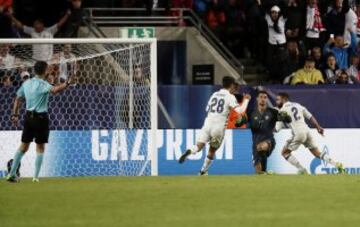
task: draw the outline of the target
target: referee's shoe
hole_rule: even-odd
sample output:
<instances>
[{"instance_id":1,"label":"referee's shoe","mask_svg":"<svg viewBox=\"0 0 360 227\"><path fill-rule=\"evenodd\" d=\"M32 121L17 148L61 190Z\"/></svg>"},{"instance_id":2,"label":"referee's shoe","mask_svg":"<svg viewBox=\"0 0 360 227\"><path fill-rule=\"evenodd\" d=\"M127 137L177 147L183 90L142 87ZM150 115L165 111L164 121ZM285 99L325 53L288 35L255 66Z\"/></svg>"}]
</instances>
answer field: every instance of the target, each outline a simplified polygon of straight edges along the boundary
<instances>
[{"instance_id":1,"label":"referee's shoe","mask_svg":"<svg viewBox=\"0 0 360 227\"><path fill-rule=\"evenodd\" d=\"M12 183L16 183L20 182L20 169L21 165L20 163L16 171L16 175L15 176L11 176L10 174L11 168L13 161L13 159L10 159L7 164L7 169L9 174L7 175L6 180L7 181Z\"/></svg>"},{"instance_id":2,"label":"referee's shoe","mask_svg":"<svg viewBox=\"0 0 360 227\"><path fill-rule=\"evenodd\" d=\"M11 183L19 183L20 182L19 177L15 176L11 176L9 173L6 178L6 182L7 181Z\"/></svg>"}]
</instances>

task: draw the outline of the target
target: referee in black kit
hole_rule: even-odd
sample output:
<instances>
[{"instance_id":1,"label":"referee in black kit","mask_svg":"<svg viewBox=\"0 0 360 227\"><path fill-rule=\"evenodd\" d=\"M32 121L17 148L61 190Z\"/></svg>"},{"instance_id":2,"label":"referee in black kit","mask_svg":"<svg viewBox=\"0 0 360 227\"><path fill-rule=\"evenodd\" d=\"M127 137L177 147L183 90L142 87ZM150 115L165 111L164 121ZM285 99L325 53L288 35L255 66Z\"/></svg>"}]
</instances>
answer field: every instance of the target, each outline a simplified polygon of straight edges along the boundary
<instances>
[{"instance_id":1,"label":"referee in black kit","mask_svg":"<svg viewBox=\"0 0 360 227\"><path fill-rule=\"evenodd\" d=\"M273 133L277 121L291 122L291 117L284 113L279 114L278 110L268 106L268 94L264 91L258 91L257 98L257 104L255 108L249 115L249 125L252 132L253 144L252 148L253 152L253 162L255 170L257 174L267 174L267 159L271 154L276 144Z\"/></svg>"},{"instance_id":2,"label":"referee in black kit","mask_svg":"<svg viewBox=\"0 0 360 227\"><path fill-rule=\"evenodd\" d=\"M56 86L50 84L46 81L48 64L42 61L37 61L34 66L35 77L24 82L17 92L11 117L11 120L17 127L19 119L19 110L23 100L25 99L26 103L26 113L24 121L24 125L22 133L21 144L14 156L12 165L9 173L5 179L9 182L19 182L16 172L23 156L28 151L30 143L35 140L36 146L36 153L35 168L33 182L39 182L39 174L41 167L46 143L48 143L49 133L49 125L48 110L49 94L55 94L65 90L72 82L71 76L66 82Z\"/></svg>"}]
</instances>

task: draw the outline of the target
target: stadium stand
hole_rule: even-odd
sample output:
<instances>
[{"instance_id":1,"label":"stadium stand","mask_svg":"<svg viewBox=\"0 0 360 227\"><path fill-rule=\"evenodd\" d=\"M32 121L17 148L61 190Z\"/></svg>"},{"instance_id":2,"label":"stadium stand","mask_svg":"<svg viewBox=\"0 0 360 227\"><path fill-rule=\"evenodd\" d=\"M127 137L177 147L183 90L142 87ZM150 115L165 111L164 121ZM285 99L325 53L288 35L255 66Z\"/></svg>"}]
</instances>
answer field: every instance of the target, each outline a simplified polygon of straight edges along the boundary
<instances>
[{"instance_id":1,"label":"stadium stand","mask_svg":"<svg viewBox=\"0 0 360 227\"><path fill-rule=\"evenodd\" d=\"M132 0L113 2L115 1L87 1L83 3L81 0L61 1L54 1L50 11L45 9L49 7L49 3L40 1L31 7L22 8L17 6L30 4L30 0L16 2L14 14L21 15L19 19L30 25L35 18L43 18L46 26L52 24L65 14L67 9L71 9L72 14L63 28L58 33L57 37L76 37L79 28L86 13L83 7L92 7L115 8L119 7L134 8L146 8L144 12L131 12L121 11L119 15L127 15L131 14L149 16L164 15L182 17L183 11L169 9L174 8L192 8L218 38L245 66L244 78L248 79L249 84L282 83L285 78L289 79L298 70L303 68L306 57L316 51L322 50L323 54L317 58L315 68L322 72L326 71L326 63L327 55L331 53L335 54L336 62L340 69L345 69L352 78L352 83L357 83L359 76L351 74L357 68L349 63L351 59L357 59L359 54L357 35L360 24L358 18L360 11L359 2L354 0L310 0L306 1L292 0L287 1L283 0L171 0ZM11 37L19 33L9 26L8 15L12 13L11 1L1 1L1 10L0 14L3 19L1 23L5 23L0 33L1 37ZM325 83L335 83L336 79L328 80L326 75L322 74ZM187 26L186 20L179 20L177 26ZM165 11L156 11L157 8L165 8ZM55 13L50 13L55 11L53 6L59 6ZM335 77L340 78L340 74L336 72ZM340 59L341 54L347 55Z\"/></svg>"}]
</instances>

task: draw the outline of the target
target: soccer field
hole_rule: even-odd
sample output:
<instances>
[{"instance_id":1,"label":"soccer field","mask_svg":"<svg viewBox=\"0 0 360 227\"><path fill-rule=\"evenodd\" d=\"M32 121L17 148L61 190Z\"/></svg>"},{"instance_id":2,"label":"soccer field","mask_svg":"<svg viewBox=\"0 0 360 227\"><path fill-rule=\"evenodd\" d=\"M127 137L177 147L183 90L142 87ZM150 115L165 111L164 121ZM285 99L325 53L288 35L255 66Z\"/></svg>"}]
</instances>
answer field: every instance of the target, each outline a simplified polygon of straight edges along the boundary
<instances>
[{"instance_id":1,"label":"soccer field","mask_svg":"<svg viewBox=\"0 0 360 227\"><path fill-rule=\"evenodd\" d=\"M41 183L35 184L28 179L23 179L20 184L11 184L1 180L0 185L0 227L33 226L152 226L156 227L179 226L183 227L190 226L263 226L267 227L292 226L359 226L360 220L360 176L342 175L325 175L323 176L218 176L196 177L117 177L42 179Z\"/></svg>"}]
</instances>

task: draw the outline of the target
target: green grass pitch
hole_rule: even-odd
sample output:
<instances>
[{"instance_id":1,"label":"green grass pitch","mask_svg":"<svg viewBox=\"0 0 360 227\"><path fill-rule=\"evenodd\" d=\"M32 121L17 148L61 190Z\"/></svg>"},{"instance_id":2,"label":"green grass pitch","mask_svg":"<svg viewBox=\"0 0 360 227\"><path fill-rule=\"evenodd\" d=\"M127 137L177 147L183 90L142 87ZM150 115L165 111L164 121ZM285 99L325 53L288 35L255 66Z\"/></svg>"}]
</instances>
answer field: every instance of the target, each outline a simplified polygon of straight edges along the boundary
<instances>
[{"instance_id":1,"label":"green grass pitch","mask_svg":"<svg viewBox=\"0 0 360 227\"><path fill-rule=\"evenodd\" d=\"M24 179L18 184L10 184L2 180L0 184L0 227L32 226L36 227L47 226L51 227L62 226L105 226L188 227L201 227L262 226L266 227L323 226L327 227L332 226L360 226L360 177L353 175L324 175L322 176L217 176L195 177L108 177L82 178L63 178L43 179L37 184L33 183L28 179Z\"/></svg>"}]
</instances>

